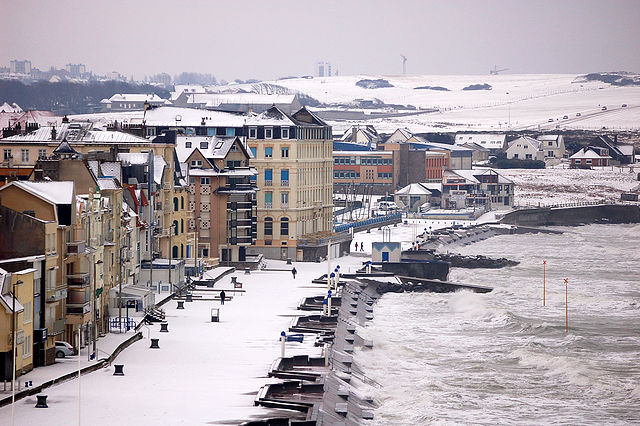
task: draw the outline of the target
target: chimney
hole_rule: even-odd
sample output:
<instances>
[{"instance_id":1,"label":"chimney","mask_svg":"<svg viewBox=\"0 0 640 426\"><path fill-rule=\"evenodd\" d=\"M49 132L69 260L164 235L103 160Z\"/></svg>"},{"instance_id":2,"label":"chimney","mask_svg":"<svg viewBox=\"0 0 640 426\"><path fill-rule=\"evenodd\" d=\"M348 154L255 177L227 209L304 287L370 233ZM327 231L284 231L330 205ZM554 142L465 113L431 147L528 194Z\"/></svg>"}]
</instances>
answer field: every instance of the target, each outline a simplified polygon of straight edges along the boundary
<instances>
[{"instance_id":1,"label":"chimney","mask_svg":"<svg viewBox=\"0 0 640 426\"><path fill-rule=\"evenodd\" d=\"M618 143L618 136L616 133L614 136L614 145L616 145L617 147Z\"/></svg>"},{"instance_id":2,"label":"chimney","mask_svg":"<svg viewBox=\"0 0 640 426\"><path fill-rule=\"evenodd\" d=\"M56 126L52 127L51 132L51 140L56 140L57 134L57 132L55 127Z\"/></svg>"},{"instance_id":3,"label":"chimney","mask_svg":"<svg viewBox=\"0 0 640 426\"><path fill-rule=\"evenodd\" d=\"M69 120L67 116L65 114L64 117L62 119L62 123L69 123Z\"/></svg>"},{"instance_id":4,"label":"chimney","mask_svg":"<svg viewBox=\"0 0 640 426\"><path fill-rule=\"evenodd\" d=\"M43 169L34 169L33 174L34 172L34 180L37 181L43 181L44 179Z\"/></svg>"}]
</instances>

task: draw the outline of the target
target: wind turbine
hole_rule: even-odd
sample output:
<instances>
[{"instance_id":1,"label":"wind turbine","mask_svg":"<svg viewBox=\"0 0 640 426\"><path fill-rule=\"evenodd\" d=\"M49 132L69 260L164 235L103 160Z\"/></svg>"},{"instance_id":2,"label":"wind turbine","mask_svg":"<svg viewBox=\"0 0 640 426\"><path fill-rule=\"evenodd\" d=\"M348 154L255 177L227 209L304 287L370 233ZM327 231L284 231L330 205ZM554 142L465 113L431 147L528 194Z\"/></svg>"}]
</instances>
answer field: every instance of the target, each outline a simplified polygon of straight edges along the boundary
<instances>
[{"instance_id":1,"label":"wind turbine","mask_svg":"<svg viewBox=\"0 0 640 426\"><path fill-rule=\"evenodd\" d=\"M402 59L403 69L403 74L406 74L406 69L407 57L405 55L401 54L400 55Z\"/></svg>"}]
</instances>

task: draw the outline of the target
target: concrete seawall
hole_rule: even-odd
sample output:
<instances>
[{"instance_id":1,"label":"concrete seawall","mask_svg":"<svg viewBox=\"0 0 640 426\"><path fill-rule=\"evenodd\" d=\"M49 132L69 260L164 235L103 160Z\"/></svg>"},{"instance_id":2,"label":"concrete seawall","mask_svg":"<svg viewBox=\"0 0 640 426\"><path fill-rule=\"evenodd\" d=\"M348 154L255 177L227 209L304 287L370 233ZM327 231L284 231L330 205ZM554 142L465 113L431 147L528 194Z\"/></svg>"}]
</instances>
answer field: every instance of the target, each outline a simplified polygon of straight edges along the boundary
<instances>
[{"instance_id":1,"label":"concrete seawall","mask_svg":"<svg viewBox=\"0 0 640 426\"><path fill-rule=\"evenodd\" d=\"M633 205L602 204L601 205L555 208L537 208L517 210L509 213L504 216L500 222L506 224L530 226L571 226L594 223L640 223L640 205Z\"/></svg>"}]
</instances>

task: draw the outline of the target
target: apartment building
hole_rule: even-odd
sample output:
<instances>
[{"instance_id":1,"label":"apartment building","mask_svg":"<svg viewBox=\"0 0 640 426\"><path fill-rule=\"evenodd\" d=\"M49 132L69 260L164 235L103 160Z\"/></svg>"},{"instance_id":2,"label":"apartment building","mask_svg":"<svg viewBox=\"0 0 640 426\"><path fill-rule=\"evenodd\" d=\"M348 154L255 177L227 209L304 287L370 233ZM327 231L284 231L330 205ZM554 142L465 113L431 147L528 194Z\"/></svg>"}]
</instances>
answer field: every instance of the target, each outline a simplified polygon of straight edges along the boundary
<instances>
[{"instance_id":1,"label":"apartment building","mask_svg":"<svg viewBox=\"0 0 640 426\"><path fill-rule=\"evenodd\" d=\"M189 230L196 233L198 241L198 250L197 257L208 263L220 263L227 264L247 261L247 248L256 242L257 230L256 169L249 164L252 155L240 137L195 136L179 137L176 149L179 161L186 166L189 182L189 209L195 212L195 217L188 222Z\"/></svg>"},{"instance_id":2,"label":"apartment building","mask_svg":"<svg viewBox=\"0 0 640 426\"><path fill-rule=\"evenodd\" d=\"M257 241L253 250L262 253L268 258L285 259L289 258L303 260L306 246L298 243L315 235L332 235L332 201L333 181L332 128L304 107L290 116L274 106L266 111L246 120L247 144L252 153L251 164L256 167L258 173L257 184L260 189L257 202L258 214Z\"/></svg>"},{"instance_id":3,"label":"apartment building","mask_svg":"<svg viewBox=\"0 0 640 426\"><path fill-rule=\"evenodd\" d=\"M395 191L395 185L393 169L394 155L394 151L333 151L333 168L334 192L342 192L350 188L361 188L366 187L375 194L382 194Z\"/></svg>"}]
</instances>

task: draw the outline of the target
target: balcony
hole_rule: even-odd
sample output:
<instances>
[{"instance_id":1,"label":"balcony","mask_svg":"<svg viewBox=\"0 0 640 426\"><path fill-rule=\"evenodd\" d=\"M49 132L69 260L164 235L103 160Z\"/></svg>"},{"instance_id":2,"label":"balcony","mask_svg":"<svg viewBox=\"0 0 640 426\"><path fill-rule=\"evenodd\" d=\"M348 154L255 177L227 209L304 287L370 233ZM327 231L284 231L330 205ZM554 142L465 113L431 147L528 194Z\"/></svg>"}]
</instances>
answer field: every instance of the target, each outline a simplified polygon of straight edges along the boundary
<instances>
[{"instance_id":1,"label":"balcony","mask_svg":"<svg viewBox=\"0 0 640 426\"><path fill-rule=\"evenodd\" d=\"M67 284L69 287L80 288L88 287L90 283L90 277L88 273L80 273L74 274L67 275Z\"/></svg>"},{"instance_id":2,"label":"balcony","mask_svg":"<svg viewBox=\"0 0 640 426\"><path fill-rule=\"evenodd\" d=\"M281 207L284 211L285 210L289 208L289 203L281 203Z\"/></svg>"},{"instance_id":3,"label":"balcony","mask_svg":"<svg viewBox=\"0 0 640 426\"><path fill-rule=\"evenodd\" d=\"M84 315L89 313L90 311L90 306L89 302L85 302L87 303L79 304L73 304L67 303L66 310L67 315Z\"/></svg>"},{"instance_id":4,"label":"balcony","mask_svg":"<svg viewBox=\"0 0 640 426\"><path fill-rule=\"evenodd\" d=\"M273 204L272 202L265 202L265 208L268 209L272 208Z\"/></svg>"},{"instance_id":5,"label":"balcony","mask_svg":"<svg viewBox=\"0 0 640 426\"><path fill-rule=\"evenodd\" d=\"M77 255L82 254L85 252L86 246L84 239L83 241L73 241L67 242L67 249L66 254L69 255Z\"/></svg>"},{"instance_id":6,"label":"balcony","mask_svg":"<svg viewBox=\"0 0 640 426\"><path fill-rule=\"evenodd\" d=\"M53 303L66 298L67 296L67 292L66 288L62 287L58 287L54 289L50 289L46 290L46 293L45 298L47 303Z\"/></svg>"},{"instance_id":7,"label":"balcony","mask_svg":"<svg viewBox=\"0 0 640 426\"><path fill-rule=\"evenodd\" d=\"M265 184L263 185L268 186L272 186L272 180L265 180Z\"/></svg>"},{"instance_id":8,"label":"balcony","mask_svg":"<svg viewBox=\"0 0 640 426\"><path fill-rule=\"evenodd\" d=\"M284 187L288 187L289 185L289 180L281 180L281 186Z\"/></svg>"},{"instance_id":9,"label":"balcony","mask_svg":"<svg viewBox=\"0 0 640 426\"><path fill-rule=\"evenodd\" d=\"M244 202L227 202L227 210L230 211L250 211L254 205L252 201L246 201Z\"/></svg>"},{"instance_id":10,"label":"balcony","mask_svg":"<svg viewBox=\"0 0 640 426\"><path fill-rule=\"evenodd\" d=\"M64 333L65 329L66 322L65 319L58 319L60 320L55 320L54 323L53 328L49 331L49 335L56 335Z\"/></svg>"}]
</instances>

